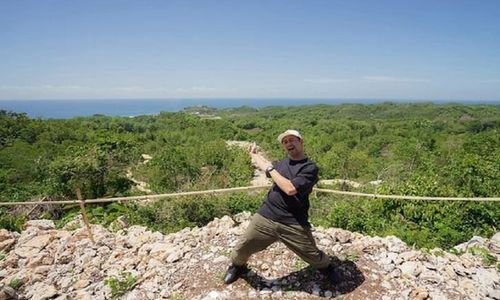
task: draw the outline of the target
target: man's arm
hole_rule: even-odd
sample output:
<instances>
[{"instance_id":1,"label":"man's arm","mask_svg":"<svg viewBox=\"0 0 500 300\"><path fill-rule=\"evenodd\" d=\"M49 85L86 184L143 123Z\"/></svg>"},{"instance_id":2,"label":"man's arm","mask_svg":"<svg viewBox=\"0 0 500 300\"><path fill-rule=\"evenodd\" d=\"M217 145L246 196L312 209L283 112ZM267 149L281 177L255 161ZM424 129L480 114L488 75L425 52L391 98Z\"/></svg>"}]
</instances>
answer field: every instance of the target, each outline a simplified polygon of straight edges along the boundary
<instances>
[{"instance_id":1,"label":"man's arm","mask_svg":"<svg viewBox=\"0 0 500 300\"><path fill-rule=\"evenodd\" d=\"M269 174L278 187L289 196L297 195L297 191L291 181L283 176L278 172L276 170L272 170ZM256 167L264 171L270 166L272 166L271 162L264 158L264 157L257 153L256 149L253 146L250 151L250 156L251 154L252 161Z\"/></svg>"},{"instance_id":2,"label":"man's arm","mask_svg":"<svg viewBox=\"0 0 500 300\"><path fill-rule=\"evenodd\" d=\"M273 170L269 173L276 184L279 188L289 196L292 196L298 193L295 187L290 180L282 176L280 173L273 169Z\"/></svg>"}]
</instances>

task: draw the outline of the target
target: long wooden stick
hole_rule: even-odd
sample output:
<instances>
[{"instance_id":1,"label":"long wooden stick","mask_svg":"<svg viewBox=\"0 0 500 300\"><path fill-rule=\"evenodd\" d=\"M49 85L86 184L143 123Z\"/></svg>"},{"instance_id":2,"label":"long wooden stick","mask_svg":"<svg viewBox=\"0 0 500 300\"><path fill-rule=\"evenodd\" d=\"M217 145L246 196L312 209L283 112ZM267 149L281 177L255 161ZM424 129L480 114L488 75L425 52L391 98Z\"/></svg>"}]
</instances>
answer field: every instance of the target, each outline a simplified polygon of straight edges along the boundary
<instances>
[{"instance_id":1,"label":"long wooden stick","mask_svg":"<svg viewBox=\"0 0 500 300\"><path fill-rule=\"evenodd\" d=\"M91 241L95 244L95 240L94 240L90 224L86 213L85 205L85 201L86 200L82 199L81 192L80 188L77 188L76 191L77 197L80 202L80 207L83 219L85 224L87 228L88 234Z\"/></svg>"},{"instance_id":2,"label":"long wooden stick","mask_svg":"<svg viewBox=\"0 0 500 300\"><path fill-rule=\"evenodd\" d=\"M243 192L245 191L267 189L271 185L263 185L261 186L255 186L231 188L200 191L174 193L126 197L88 199L84 202L87 204L96 203L105 203L121 201L132 201L151 200L165 198L171 198L185 196L206 195L213 194L226 193ZM400 199L411 200L434 201L487 201L500 202L500 197L436 197L416 196L394 195L370 194L355 192L351 192L318 188L313 189L319 193L329 193L353 196L374 198L379 199ZM9 202L0 202L0 206L32 205L35 204L43 205L62 204L75 204L79 202L78 200L65 200L61 201L49 201L43 202L39 201Z\"/></svg>"}]
</instances>

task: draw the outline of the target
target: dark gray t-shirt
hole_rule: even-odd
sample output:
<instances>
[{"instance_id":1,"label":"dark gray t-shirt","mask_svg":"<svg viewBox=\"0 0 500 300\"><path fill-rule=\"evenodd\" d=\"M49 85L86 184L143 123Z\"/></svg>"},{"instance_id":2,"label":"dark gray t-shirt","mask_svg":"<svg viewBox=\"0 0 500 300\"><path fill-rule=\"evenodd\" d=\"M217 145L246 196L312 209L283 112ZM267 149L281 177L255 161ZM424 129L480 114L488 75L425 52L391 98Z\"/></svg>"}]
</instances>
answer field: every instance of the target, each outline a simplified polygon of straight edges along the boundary
<instances>
[{"instance_id":1,"label":"dark gray t-shirt","mask_svg":"<svg viewBox=\"0 0 500 300\"><path fill-rule=\"evenodd\" d=\"M290 180L298 192L298 193L290 197L285 193L274 183L268 193L263 204L260 208L257 213L272 220L285 224L295 224L310 227L308 220L309 196L315 183L318 181L318 168L314 162L307 158L297 161L286 158L274 164L276 171L286 178Z\"/></svg>"}]
</instances>

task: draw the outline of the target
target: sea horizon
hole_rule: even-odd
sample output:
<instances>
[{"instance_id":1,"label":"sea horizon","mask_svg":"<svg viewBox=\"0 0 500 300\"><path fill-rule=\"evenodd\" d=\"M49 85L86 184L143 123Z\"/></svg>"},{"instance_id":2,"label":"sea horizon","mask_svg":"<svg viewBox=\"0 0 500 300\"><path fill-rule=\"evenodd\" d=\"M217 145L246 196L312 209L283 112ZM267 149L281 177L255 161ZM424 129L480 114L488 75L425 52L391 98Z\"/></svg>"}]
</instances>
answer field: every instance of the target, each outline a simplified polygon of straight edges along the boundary
<instances>
[{"instance_id":1,"label":"sea horizon","mask_svg":"<svg viewBox=\"0 0 500 300\"><path fill-rule=\"evenodd\" d=\"M221 109L230 108L247 107L260 108L272 106L282 106L282 107L325 104L329 105L352 104L374 104L387 102L400 103L423 103L446 104L479 105L500 105L500 100L426 100L404 99L372 99L348 98L342 99L338 98L196 98L182 98L175 99L66 99L22 100L0 100L0 110L5 110L17 113L26 113L29 117L47 119L63 119L99 115L130 117L145 115L154 115L163 112L177 112L193 106L206 106Z\"/></svg>"}]
</instances>

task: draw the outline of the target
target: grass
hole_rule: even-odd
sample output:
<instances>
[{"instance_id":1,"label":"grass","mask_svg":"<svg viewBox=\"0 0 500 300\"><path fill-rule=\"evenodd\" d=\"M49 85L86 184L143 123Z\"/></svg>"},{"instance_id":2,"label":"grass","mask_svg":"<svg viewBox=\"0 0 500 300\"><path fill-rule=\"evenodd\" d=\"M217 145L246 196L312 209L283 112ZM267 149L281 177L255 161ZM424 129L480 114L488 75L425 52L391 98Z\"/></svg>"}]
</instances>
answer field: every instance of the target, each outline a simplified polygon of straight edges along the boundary
<instances>
[{"instance_id":1,"label":"grass","mask_svg":"<svg viewBox=\"0 0 500 300\"><path fill-rule=\"evenodd\" d=\"M113 300L124 295L131 290L132 290L137 280L138 279L129 272L123 272L117 277L111 277L105 280L106 285L110 286L111 290L111 296Z\"/></svg>"},{"instance_id":2,"label":"grass","mask_svg":"<svg viewBox=\"0 0 500 300\"><path fill-rule=\"evenodd\" d=\"M10 281L9 286L15 290L16 290L20 287L21 287L23 283L21 279L15 278L14 278Z\"/></svg>"},{"instance_id":3,"label":"grass","mask_svg":"<svg viewBox=\"0 0 500 300\"><path fill-rule=\"evenodd\" d=\"M477 246L473 246L468 249L468 252L474 255L478 255L482 257L482 264L485 266L489 266L494 265L498 261L496 257L489 252L486 248Z\"/></svg>"},{"instance_id":4,"label":"grass","mask_svg":"<svg viewBox=\"0 0 500 300\"><path fill-rule=\"evenodd\" d=\"M345 254L345 258L350 261L355 262L359 260L360 256L358 252L355 251L351 251Z\"/></svg>"}]
</instances>

